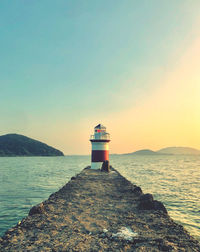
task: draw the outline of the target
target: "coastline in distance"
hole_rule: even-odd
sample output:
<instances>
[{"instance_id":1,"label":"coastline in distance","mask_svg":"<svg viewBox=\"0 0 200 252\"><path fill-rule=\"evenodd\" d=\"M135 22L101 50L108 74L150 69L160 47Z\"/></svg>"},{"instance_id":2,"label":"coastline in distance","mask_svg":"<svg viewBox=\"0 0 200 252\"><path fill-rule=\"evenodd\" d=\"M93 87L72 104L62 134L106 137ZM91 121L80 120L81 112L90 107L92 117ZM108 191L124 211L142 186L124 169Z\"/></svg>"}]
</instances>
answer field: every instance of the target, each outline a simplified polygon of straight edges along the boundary
<instances>
[{"instance_id":1,"label":"coastline in distance","mask_svg":"<svg viewBox=\"0 0 200 252\"><path fill-rule=\"evenodd\" d=\"M165 147L167 148L163 148L157 151L153 151L149 149L144 149L136 151L131 153L126 153L122 155L200 155L200 150L194 148L188 147Z\"/></svg>"},{"instance_id":2,"label":"coastline in distance","mask_svg":"<svg viewBox=\"0 0 200 252\"><path fill-rule=\"evenodd\" d=\"M23 135L15 134L8 134L0 136L0 157L21 156L64 156L63 152L52 147L46 144L36 140L30 138Z\"/></svg>"}]
</instances>

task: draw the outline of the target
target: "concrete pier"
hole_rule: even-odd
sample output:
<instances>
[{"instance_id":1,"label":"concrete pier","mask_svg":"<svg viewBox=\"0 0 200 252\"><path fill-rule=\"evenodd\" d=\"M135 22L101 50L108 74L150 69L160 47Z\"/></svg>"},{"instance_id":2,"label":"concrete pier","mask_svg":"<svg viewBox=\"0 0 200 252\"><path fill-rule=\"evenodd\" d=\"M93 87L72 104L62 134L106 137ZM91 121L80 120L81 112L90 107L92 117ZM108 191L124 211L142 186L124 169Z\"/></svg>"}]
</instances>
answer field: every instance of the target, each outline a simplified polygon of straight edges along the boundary
<instances>
[{"instance_id":1,"label":"concrete pier","mask_svg":"<svg viewBox=\"0 0 200 252\"><path fill-rule=\"evenodd\" d=\"M30 210L29 215L25 218L16 226L8 230L0 240L0 251L88 251L191 251L200 251L200 244L180 225L174 222L169 216L164 206L161 202L154 200L152 194L143 194L140 188L134 185L113 169L110 173L102 172L99 170L85 169L57 192L51 195L49 199L34 207Z\"/></svg>"}]
</instances>

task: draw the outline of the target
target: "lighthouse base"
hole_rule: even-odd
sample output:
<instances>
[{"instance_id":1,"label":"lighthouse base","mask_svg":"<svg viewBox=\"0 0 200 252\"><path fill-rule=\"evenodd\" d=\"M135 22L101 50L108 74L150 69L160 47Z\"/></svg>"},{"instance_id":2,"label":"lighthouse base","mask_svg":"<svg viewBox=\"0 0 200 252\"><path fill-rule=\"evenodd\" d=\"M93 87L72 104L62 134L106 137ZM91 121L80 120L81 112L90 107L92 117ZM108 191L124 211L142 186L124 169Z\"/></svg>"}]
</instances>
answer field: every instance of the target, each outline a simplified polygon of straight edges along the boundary
<instances>
[{"instance_id":1,"label":"lighthouse base","mask_svg":"<svg viewBox=\"0 0 200 252\"><path fill-rule=\"evenodd\" d=\"M91 169L97 169L95 170L100 169L101 169L103 162L91 162Z\"/></svg>"}]
</instances>

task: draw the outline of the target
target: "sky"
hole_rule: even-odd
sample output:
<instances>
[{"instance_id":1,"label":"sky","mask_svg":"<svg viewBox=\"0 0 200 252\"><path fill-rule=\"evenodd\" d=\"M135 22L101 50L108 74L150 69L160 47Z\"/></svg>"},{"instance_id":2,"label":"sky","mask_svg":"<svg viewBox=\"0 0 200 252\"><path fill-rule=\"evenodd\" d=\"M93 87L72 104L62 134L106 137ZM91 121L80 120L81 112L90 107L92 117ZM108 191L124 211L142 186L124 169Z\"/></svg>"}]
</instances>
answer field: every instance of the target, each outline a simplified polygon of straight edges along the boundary
<instances>
[{"instance_id":1,"label":"sky","mask_svg":"<svg viewBox=\"0 0 200 252\"><path fill-rule=\"evenodd\" d=\"M89 139L94 127L101 122L111 135L110 153L125 153L143 149L157 150L169 146L186 146L200 149L200 6L200 0L101 0L59 0L55 1L51 0L15 0L11 1L1 1L0 6L0 135L11 133L18 133L42 141L63 151L66 155L77 154L90 154L91 145Z\"/></svg>"}]
</instances>

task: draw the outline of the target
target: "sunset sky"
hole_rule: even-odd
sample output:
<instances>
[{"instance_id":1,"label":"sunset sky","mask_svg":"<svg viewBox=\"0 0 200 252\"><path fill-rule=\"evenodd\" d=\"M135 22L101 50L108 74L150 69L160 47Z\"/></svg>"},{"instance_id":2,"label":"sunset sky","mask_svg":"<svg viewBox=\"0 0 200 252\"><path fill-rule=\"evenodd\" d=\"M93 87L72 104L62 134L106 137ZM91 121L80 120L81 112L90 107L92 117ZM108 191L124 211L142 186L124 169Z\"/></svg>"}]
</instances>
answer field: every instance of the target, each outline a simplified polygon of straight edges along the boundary
<instances>
[{"instance_id":1,"label":"sunset sky","mask_svg":"<svg viewBox=\"0 0 200 252\"><path fill-rule=\"evenodd\" d=\"M186 146L200 149L200 0L91 0L29 0L20 0L16 1L1 1L0 8L0 135L11 133L22 134L41 141L60 149L66 154L90 154L90 147L89 137L93 132L93 127L100 123L107 127L112 139L110 146L111 153L124 153L146 148L154 150L169 146Z\"/></svg>"}]
</instances>

